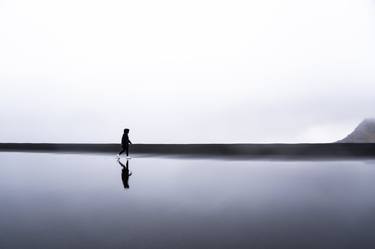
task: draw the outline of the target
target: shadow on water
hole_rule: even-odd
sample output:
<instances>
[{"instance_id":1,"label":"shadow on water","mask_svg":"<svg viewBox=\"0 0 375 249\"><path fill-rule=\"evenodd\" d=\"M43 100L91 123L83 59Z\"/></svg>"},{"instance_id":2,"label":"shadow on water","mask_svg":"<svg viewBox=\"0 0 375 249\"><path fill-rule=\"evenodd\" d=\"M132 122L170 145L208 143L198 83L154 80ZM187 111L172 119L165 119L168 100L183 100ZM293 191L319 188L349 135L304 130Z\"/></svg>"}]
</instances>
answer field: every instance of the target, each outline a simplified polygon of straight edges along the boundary
<instances>
[{"instance_id":1,"label":"shadow on water","mask_svg":"<svg viewBox=\"0 0 375 249\"><path fill-rule=\"evenodd\" d=\"M129 171L129 160L126 161L126 165L123 164L119 158L117 161L120 165L122 168L121 178L122 178L123 185L125 189L129 189L129 178L132 174L133 173Z\"/></svg>"}]
</instances>

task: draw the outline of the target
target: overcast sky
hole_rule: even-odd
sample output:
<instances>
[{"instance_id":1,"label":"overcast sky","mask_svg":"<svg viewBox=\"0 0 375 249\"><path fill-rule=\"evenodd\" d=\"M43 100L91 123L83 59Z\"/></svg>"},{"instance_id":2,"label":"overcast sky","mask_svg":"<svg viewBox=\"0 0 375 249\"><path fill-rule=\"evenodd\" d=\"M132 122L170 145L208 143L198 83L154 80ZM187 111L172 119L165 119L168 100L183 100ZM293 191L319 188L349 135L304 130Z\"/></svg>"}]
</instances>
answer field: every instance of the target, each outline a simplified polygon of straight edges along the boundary
<instances>
[{"instance_id":1,"label":"overcast sky","mask_svg":"<svg viewBox=\"0 0 375 249\"><path fill-rule=\"evenodd\" d=\"M229 0L150 1L38 0L0 0L0 142L119 142L123 128L130 128L130 137L135 143L248 142L330 142L340 139L349 133L363 118L375 116L375 0L273 0L245 1Z\"/></svg>"}]
</instances>

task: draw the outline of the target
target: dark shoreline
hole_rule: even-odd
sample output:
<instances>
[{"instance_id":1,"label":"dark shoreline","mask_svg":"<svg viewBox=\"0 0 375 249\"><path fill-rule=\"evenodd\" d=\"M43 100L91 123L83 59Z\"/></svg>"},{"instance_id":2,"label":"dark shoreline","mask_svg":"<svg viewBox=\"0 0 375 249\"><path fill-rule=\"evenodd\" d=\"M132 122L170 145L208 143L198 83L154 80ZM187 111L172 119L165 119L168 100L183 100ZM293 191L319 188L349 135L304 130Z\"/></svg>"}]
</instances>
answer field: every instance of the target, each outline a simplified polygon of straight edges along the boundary
<instances>
[{"instance_id":1,"label":"dark shoreline","mask_svg":"<svg viewBox=\"0 0 375 249\"><path fill-rule=\"evenodd\" d=\"M135 144L130 146L130 152L137 154L172 156L197 157L218 157L246 159L257 158L352 158L375 158L375 144L346 143L328 143L324 144ZM43 143L0 143L0 152L51 152L74 153L117 153L121 148L120 144L87 144Z\"/></svg>"}]
</instances>

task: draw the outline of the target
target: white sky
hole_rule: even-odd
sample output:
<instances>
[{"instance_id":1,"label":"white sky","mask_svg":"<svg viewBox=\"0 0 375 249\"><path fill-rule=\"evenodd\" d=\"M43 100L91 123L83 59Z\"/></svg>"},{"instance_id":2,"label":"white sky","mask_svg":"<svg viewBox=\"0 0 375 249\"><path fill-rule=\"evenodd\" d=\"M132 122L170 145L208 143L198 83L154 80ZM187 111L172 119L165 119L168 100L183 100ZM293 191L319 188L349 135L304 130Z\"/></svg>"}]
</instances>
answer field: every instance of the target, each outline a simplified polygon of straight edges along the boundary
<instances>
[{"instance_id":1,"label":"white sky","mask_svg":"<svg viewBox=\"0 0 375 249\"><path fill-rule=\"evenodd\" d=\"M38 0L0 0L0 142L119 142L123 127L131 128L130 138L136 143L245 142L331 142L342 138L354 128L363 118L375 116L375 0L274 0L244 1L230 0L150 1Z\"/></svg>"}]
</instances>

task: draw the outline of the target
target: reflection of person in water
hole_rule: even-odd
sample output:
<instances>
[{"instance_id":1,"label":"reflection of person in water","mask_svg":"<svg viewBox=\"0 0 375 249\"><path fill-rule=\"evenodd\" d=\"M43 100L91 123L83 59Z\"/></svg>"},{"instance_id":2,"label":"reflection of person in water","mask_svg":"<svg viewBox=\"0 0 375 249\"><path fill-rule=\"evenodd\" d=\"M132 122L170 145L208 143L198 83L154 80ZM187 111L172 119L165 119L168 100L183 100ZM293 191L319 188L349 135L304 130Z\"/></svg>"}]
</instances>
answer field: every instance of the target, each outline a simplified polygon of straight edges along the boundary
<instances>
[{"instance_id":1,"label":"reflection of person in water","mask_svg":"<svg viewBox=\"0 0 375 249\"><path fill-rule=\"evenodd\" d=\"M122 173L121 175L124 188L127 189L129 188L129 182L128 184L129 178L132 174L132 172L129 172L129 160L126 161L126 166L119 160L121 159L117 159L118 163L122 166Z\"/></svg>"}]
</instances>

